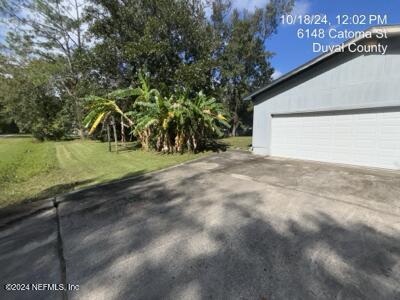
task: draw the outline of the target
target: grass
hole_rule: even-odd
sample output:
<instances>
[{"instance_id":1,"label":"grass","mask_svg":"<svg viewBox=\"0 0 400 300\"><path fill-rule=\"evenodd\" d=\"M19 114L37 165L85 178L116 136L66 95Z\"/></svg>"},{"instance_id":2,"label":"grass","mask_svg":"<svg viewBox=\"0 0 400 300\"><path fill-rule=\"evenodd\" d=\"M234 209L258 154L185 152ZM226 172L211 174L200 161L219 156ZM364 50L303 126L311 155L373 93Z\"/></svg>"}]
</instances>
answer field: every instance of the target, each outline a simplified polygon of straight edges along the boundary
<instances>
[{"instance_id":1,"label":"grass","mask_svg":"<svg viewBox=\"0 0 400 300\"><path fill-rule=\"evenodd\" d=\"M222 142L228 145L228 148L231 149L247 150L250 148L252 141L252 137L250 136L239 136L235 137L230 137L220 140Z\"/></svg>"},{"instance_id":2,"label":"grass","mask_svg":"<svg viewBox=\"0 0 400 300\"><path fill-rule=\"evenodd\" d=\"M208 153L193 154L189 153L172 155L161 154L153 152L147 152L139 150L126 150L117 154L108 152L106 143L91 141L83 141L47 142L42 143L36 142L30 138L1 138L0 143L0 208L25 201L42 199L79 188L131 176L138 174L160 169L187 161L207 154Z\"/></svg>"}]
</instances>

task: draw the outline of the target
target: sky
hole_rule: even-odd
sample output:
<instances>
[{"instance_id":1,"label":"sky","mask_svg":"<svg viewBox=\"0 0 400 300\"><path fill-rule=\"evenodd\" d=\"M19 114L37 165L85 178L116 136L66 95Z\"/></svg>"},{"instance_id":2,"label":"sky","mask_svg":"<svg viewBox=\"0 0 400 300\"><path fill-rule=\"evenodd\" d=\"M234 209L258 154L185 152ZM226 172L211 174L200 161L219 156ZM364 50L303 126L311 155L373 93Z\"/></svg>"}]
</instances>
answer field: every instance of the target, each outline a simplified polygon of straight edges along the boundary
<instances>
[{"instance_id":1,"label":"sky","mask_svg":"<svg viewBox=\"0 0 400 300\"><path fill-rule=\"evenodd\" d=\"M343 30L363 30L376 24L376 22L370 22L369 17L371 15L387 16L387 24L400 24L400 0L296 0L295 8L292 13L293 16L316 15L327 15L327 20L331 23L324 25L304 25L298 23L293 25L283 24L279 25L276 33L267 40L265 44L266 49L274 53L271 62L275 70L274 79L305 63L315 57L322 53L313 51L313 42L318 42L329 45L336 44L343 42L348 39L330 39L328 36L322 39L308 38L301 39L297 37L298 30L307 30L322 29L327 36L329 28L333 28L338 31ZM233 6L241 10L244 9L251 11L256 7L264 7L269 0L232 0ZM342 16L347 15L356 21L358 15L361 21L362 15L366 16L364 24L357 25L349 24L338 25L336 16ZM4 38L6 26L0 23L0 41Z\"/></svg>"},{"instance_id":2,"label":"sky","mask_svg":"<svg viewBox=\"0 0 400 300\"><path fill-rule=\"evenodd\" d=\"M299 39L296 32L300 29L322 29L327 36L329 29L355 31L359 31L364 30L372 26L377 25L377 21L370 19L370 15L374 16L378 15L382 16L387 15L387 24L400 24L400 0L394 0L301 0L297 0L292 15L303 16L307 14L316 15L327 15L327 19L331 24L314 25L294 24L295 25L280 24L277 33L271 37L266 42L266 49L275 53L271 61L272 65L275 69L274 77L276 78L305 63L315 57L322 53L313 52L313 42L318 42L322 44L338 44L348 39L332 39L328 37L320 39L308 38ZM233 5L238 8L243 9L254 10L254 7L262 7L266 4L268 0L234 0ZM350 16L348 23L358 22L365 23L357 25L353 24L337 24L336 16L340 15L340 19L344 21L344 15ZM364 22L362 15L366 16Z\"/></svg>"}]
</instances>

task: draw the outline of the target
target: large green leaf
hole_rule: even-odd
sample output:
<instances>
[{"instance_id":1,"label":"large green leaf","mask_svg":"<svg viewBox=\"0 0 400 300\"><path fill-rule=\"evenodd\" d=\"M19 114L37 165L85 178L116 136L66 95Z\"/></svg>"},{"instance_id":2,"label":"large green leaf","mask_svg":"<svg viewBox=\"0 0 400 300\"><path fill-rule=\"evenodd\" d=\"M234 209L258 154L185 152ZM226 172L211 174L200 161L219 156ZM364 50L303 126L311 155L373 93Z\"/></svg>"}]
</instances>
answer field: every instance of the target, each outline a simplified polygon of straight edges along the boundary
<instances>
[{"instance_id":1,"label":"large green leaf","mask_svg":"<svg viewBox=\"0 0 400 300\"><path fill-rule=\"evenodd\" d=\"M89 132L89 135L93 134L93 133L102 120L104 116L106 113L104 112L100 114L99 114L97 118L94 122Z\"/></svg>"}]
</instances>

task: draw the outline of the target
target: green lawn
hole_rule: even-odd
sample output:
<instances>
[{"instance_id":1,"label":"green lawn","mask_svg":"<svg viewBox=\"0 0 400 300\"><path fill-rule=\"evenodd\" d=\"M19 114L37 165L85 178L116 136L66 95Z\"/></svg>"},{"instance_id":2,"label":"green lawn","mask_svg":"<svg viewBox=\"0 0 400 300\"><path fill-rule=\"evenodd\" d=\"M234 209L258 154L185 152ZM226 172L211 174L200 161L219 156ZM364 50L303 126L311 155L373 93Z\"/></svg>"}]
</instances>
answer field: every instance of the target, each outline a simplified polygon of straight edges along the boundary
<instances>
[{"instance_id":1,"label":"green lawn","mask_svg":"<svg viewBox=\"0 0 400 300\"><path fill-rule=\"evenodd\" d=\"M207 153L196 154L170 155L134 150L125 150L117 154L108 152L106 143L87 141L46 142L42 143L36 142L30 138L0 138L0 208L26 200L35 200L50 197L60 193L95 184L130 176L163 168L206 155Z\"/></svg>"},{"instance_id":2,"label":"green lawn","mask_svg":"<svg viewBox=\"0 0 400 300\"><path fill-rule=\"evenodd\" d=\"M248 150L251 145L252 141L252 137L250 136L239 136L235 137L231 137L220 140L224 143L227 144L229 149L233 149Z\"/></svg>"}]
</instances>

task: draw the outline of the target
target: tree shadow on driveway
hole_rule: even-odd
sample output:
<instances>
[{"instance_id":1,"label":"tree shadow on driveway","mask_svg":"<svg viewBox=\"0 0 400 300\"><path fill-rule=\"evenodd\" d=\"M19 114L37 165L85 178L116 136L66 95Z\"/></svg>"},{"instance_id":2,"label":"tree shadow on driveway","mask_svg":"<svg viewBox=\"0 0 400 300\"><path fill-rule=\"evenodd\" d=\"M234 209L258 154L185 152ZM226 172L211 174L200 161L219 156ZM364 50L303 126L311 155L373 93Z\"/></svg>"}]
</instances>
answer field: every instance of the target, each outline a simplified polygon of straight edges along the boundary
<instances>
[{"instance_id":1,"label":"tree shadow on driveway","mask_svg":"<svg viewBox=\"0 0 400 300\"><path fill-rule=\"evenodd\" d=\"M81 285L79 291L68 293L71 299L101 298L108 299L331 299L398 299L400 295L400 235L397 227L392 227L391 221L381 216L382 224L372 224L362 209L354 208L354 219L344 219L322 203L320 207L313 210L301 209L302 205L321 200L312 196L302 199L294 197L286 199L280 198L279 189L252 182L228 178L226 174L194 171L187 166L172 172L162 172L156 176L148 175L92 190L79 192L59 200L61 226L66 264L67 282ZM296 207L277 207L278 198ZM344 210L351 208L343 204Z\"/></svg>"}]
</instances>

